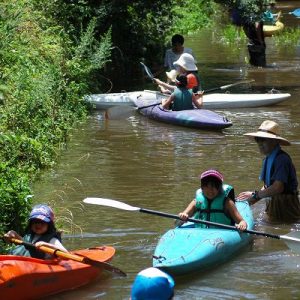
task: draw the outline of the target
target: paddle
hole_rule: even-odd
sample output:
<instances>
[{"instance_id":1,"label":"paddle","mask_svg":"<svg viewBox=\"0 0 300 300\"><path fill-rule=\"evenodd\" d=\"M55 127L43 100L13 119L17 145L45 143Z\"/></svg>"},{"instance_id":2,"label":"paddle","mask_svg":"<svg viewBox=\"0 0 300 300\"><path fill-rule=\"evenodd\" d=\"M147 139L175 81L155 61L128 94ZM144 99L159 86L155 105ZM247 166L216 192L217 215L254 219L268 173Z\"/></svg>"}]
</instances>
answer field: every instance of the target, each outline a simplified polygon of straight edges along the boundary
<instances>
[{"instance_id":1,"label":"paddle","mask_svg":"<svg viewBox=\"0 0 300 300\"><path fill-rule=\"evenodd\" d=\"M235 83L230 84L221 86L219 87L213 88L206 90L202 91L204 92L204 94L210 93L214 91L221 90L225 90L234 86L250 83L255 81L254 79L250 79L248 80L242 80ZM161 104L161 100L160 102L158 102L143 106L137 108L138 110L154 106L159 105Z\"/></svg>"},{"instance_id":2,"label":"paddle","mask_svg":"<svg viewBox=\"0 0 300 300\"><path fill-rule=\"evenodd\" d=\"M106 270L117 274L124 277L127 276L123 271L107 263L92 259L86 256L81 256L74 254L51 248L46 246L36 247L34 244L17 239L13 238L10 238L10 241L14 243L19 245L23 245L28 248L32 248L51 255L59 257L63 259L68 259L76 261L81 263L90 265L95 267L102 268Z\"/></svg>"},{"instance_id":3,"label":"paddle","mask_svg":"<svg viewBox=\"0 0 300 300\"><path fill-rule=\"evenodd\" d=\"M140 62L140 63L143 67L146 73L149 78L149 80L150 78L152 82L154 80L154 76L151 71L144 63Z\"/></svg>"},{"instance_id":4,"label":"paddle","mask_svg":"<svg viewBox=\"0 0 300 300\"><path fill-rule=\"evenodd\" d=\"M300 8L298 8L293 11L288 13L291 14L297 17L298 18L300 18Z\"/></svg>"},{"instance_id":5,"label":"paddle","mask_svg":"<svg viewBox=\"0 0 300 300\"><path fill-rule=\"evenodd\" d=\"M247 233L266 237L283 240L291 250L295 252L300 253L300 238L294 237L298 233L292 232L287 235L278 235L257 231L251 230L239 231L235 226L227 225L209 221L201 220L190 218L188 218L187 221L209 225L226 229L238 231L242 233ZM122 202L116 200L101 198L86 198L82 201L85 203L112 207L124 210L131 211L136 211L144 213L151 214L174 219L181 220L178 215L171 214L158 211L141 208L132 206Z\"/></svg>"}]
</instances>

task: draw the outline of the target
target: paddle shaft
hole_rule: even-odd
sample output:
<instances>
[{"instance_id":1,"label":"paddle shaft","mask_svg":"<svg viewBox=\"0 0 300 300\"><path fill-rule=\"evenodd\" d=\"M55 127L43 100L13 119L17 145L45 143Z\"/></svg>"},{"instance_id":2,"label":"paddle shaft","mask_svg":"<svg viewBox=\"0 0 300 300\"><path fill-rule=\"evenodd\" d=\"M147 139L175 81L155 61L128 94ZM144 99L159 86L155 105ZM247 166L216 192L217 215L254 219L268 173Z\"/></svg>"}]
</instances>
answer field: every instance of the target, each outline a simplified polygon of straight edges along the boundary
<instances>
[{"instance_id":1,"label":"paddle shaft","mask_svg":"<svg viewBox=\"0 0 300 300\"><path fill-rule=\"evenodd\" d=\"M278 235L267 233L251 230L247 230L241 231L237 228L234 226L208 221L191 218L188 218L187 221L191 221L189 222L204 224L212 226L219 227L224 229L228 229L238 231L243 233L247 233L257 235L263 236L271 238L279 239L282 238ZM179 216L178 215L166 213L158 211L141 208L140 208L139 212L161 216L168 218L174 219L181 220Z\"/></svg>"},{"instance_id":2,"label":"paddle shaft","mask_svg":"<svg viewBox=\"0 0 300 300\"><path fill-rule=\"evenodd\" d=\"M82 256L76 255L56 249L53 249L50 247L45 246L37 247L33 244L25 241L13 238L10 238L11 242L12 242L19 245L23 245L28 248L36 249L42 252L58 257L65 259L69 259L75 261L85 264L91 265L93 266L102 268L108 271L110 271L118 274L122 276L126 276L126 273L125 273L119 269L108 264L107 263L91 259L85 256Z\"/></svg>"}]
</instances>

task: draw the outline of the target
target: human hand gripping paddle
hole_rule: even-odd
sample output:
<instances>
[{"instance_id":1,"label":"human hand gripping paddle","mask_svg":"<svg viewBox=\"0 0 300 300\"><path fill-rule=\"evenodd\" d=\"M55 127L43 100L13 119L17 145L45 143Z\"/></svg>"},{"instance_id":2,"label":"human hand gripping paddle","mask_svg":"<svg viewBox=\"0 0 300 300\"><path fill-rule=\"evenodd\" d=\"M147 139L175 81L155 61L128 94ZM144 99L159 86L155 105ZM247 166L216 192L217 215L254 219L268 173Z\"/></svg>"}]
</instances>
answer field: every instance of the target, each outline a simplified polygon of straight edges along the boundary
<instances>
[{"instance_id":1,"label":"human hand gripping paddle","mask_svg":"<svg viewBox=\"0 0 300 300\"><path fill-rule=\"evenodd\" d=\"M44 246L36 247L34 244L21 240L14 238L10 238L9 240L13 243L26 246L27 248L31 248L36 249L40 251L60 258L65 259L73 260L78 262L96 267L105 269L107 271L112 272L116 274L124 277L127 276L126 273L119 269L107 263L92 259L86 256L83 256L74 254L51 248L52 247Z\"/></svg>"},{"instance_id":2,"label":"human hand gripping paddle","mask_svg":"<svg viewBox=\"0 0 300 300\"><path fill-rule=\"evenodd\" d=\"M226 90L232 87L243 84L247 84L255 81L254 79L251 79L247 80L242 80L235 83L230 84L221 86L219 87L213 88L206 90L203 91L204 95L205 94L220 90ZM140 63L143 67L145 71L145 72L151 81L154 81L154 77L151 71L144 63L140 62ZM137 108L138 110L154 106L159 105L161 104L161 100L160 102L158 102L143 106ZM167 94L166 96L168 96Z\"/></svg>"},{"instance_id":3,"label":"human hand gripping paddle","mask_svg":"<svg viewBox=\"0 0 300 300\"><path fill-rule=\"evenodd\" d=\"M195 223L199 223L213 226L231 230L238 231L242 233L246 233L256 235L277 239L283 240L290 249L296 253L300 253L300 232L291 232L286 235L277 235L258 231L250 230L239 231L237 227L209 221L201 220L190 218L188 218L187 221ZM86 198L82 201L85 203L112 207L128 211L136 211L144 213L151 214L168 218L174 219L181 220L178 215L171 214L158 211L141 208L132 206L122 202L115 200L103 198Z\"/></svg>"}]
</instances>

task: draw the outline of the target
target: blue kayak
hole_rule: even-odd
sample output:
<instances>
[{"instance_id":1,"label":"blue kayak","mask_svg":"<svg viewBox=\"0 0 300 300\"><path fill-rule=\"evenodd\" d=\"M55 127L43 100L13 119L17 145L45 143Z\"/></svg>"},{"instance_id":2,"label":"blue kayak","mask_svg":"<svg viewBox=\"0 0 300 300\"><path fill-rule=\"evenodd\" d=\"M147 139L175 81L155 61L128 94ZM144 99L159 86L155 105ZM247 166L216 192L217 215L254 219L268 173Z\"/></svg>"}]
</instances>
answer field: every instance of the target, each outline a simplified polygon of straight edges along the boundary
<instances>
[{"instance_id":1,"label":"blue kayak","mask_svg":"<svg viewBox=\"0 0 300 300\"><path fill-rule=\"evenodd\" d=\"M204 228L196 227L191 223L187 223L182 226L168 231L161 237L158 243L153 256L153 266L162 269L168 273L175 275L181 275L189 273L205 271L227 261L252 241L252 235L228 229L212 228ZM236 205L240 213L248 225L247 229L252 230L254 226L254 222L252 212L250 207L246 201L238 201Z\"/></svg>"},{"instance_id":2,"label":"blue kayak","mask_svg":"<svg viewBox=\"0 0 300 300\"><path fill-rule=\"evenodd\" d=\"M163 122L165 123L177 125L194 128L208 129L212 129L219 130L232 126L231 122L227 120L227 118L209 110L201 109L193 109L189 110L175 111L163 109L161 105L145 105L145 101L143 99L139 99L134 102L139 112L143 115L151 119Z\"/></svg>"}]
</instances>

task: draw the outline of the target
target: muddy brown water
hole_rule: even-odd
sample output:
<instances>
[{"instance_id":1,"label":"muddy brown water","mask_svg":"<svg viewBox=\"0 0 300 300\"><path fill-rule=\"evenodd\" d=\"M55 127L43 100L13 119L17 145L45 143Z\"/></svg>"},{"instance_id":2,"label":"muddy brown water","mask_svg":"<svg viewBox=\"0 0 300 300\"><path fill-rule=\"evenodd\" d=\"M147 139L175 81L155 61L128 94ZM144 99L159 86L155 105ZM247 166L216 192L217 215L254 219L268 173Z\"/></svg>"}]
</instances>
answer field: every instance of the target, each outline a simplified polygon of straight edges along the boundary
<instances>
[{"instance_id":1,"label":"muddy brown water","mask_svg":"<svg viewBox=\"0 0 300 300\"><path fill-rule=\"evenodd\" d=\"M292 142L292 146L286 148L292 157L299 175L300 169L300 82L300 45L292 49L276 48L271 37L267 42L267 59L270 67L265 69L250 68L245 64L246 48L232 49L211 43L211 33L203 32L187 39L186 45L192 47L197 57L199 67L205 89L234 82L240 79L255 79L255 83L250 86L235 88L234 92L264 92L273 88L292 94L288 101L276 106L247 109L217 110L233 122L233 126L221 132L196 130L172 126L148 120L136 113L126 119L104 121L102 112L94 112L87 122L78 126L55 168L43 174L40 181L34 185L35 202L54 202L59 219L73 218L73 232L65 235L64 242L68 249L91 247L97 245L112 245L117 249L112 264L127 272L127 278L120 278L108 275L103 279L85 287L54 296L48 299L129 299L130 287L137 272L151 265L151 257L160 236L173 225L173 221L160 217L99 206L83 205L82 201L85 197L92 196L116 199L136 206L178 214L189 202L199 185L198 174L210 167L215 167L223 172L226 182L235 186L236 193L246 190L252 190L261 186L258 178L262 158L258 152L257 146L243 135L258 128L263 120L272 119L280 124L283 136ZM282 241L260 237L255 239L253 244L231 260L207 272L176 279L176 299L300 299L300 257L292 253ZM272 226L261 222L265 203L258 203L254 208L257 230L279 234L286 234L292 229L299 229L300 224ZM281 1L278 5L285 13L300 6L300 1ZM286 25L299 26L299 20L285 14Z\"/></svg>"}]
</instances>

